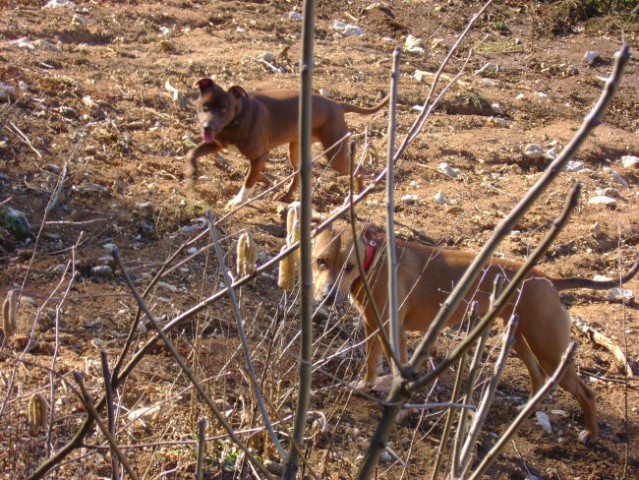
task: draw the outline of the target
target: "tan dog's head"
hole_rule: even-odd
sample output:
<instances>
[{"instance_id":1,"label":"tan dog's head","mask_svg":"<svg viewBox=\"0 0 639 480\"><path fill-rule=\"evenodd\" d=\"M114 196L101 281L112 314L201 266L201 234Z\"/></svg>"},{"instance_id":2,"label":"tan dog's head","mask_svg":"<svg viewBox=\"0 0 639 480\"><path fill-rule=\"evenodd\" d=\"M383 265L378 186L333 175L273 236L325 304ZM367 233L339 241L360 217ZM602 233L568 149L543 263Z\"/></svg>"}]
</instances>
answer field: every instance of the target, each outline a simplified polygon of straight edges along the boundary
<instances>
[{"instance_id":1,"label":"tan dog's head","mask_svg":"<svg viewBox=\"0 0 639 480\"><path fill-rule=\"evenodd\" d=\"M315 301L321 301L328 297L334 296L337 303L345 300L349 293L352 284L360 275L354 249L354 243L359 250L361 260L364 261L369 242L374 237L375 231L374 226L365 224L356 242L353 241L351 224L343 222L336 222L320 233L314 240L312 254L312 261L314 292Z\"/></svg>"}]
</instances>

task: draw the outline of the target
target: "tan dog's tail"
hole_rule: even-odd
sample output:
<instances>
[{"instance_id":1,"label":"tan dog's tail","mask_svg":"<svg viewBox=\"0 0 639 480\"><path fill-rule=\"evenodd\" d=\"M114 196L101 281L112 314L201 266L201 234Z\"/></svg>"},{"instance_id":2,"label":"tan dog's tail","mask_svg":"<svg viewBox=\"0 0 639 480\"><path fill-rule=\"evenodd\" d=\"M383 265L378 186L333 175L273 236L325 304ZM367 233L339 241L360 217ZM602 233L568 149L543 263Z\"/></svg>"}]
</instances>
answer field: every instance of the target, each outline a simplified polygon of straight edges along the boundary
<instances>
[{"instance_id":1,"label":"tan dog's tail","mask_svg":"<svg viewBox=\"0 0 639 480\"><path fill-rule=\"evenodd\" d=\"M371 114L376 113L387 105L389 98L388 94L381 102L376 105L372 107L361 107L350 104L349 103L341 102L338 104L341 106L345 113L356 113L368 115Z\"/></svg>"},{"instance_id":2,"label":"tan dog's tail","mask_svg":"<svg viewBox=\"0 0 639 480\"><path fill-rule=\"evenodd\" d=\"M632 268L623 276L619 279L615 280L601 281L578 278L556 278L550 279L557 290L576 289L580 288L591 289L607 289L617 287L621 284L624 284L633 278L639 271L639 256Z\"/></svg>"}]
</instances>

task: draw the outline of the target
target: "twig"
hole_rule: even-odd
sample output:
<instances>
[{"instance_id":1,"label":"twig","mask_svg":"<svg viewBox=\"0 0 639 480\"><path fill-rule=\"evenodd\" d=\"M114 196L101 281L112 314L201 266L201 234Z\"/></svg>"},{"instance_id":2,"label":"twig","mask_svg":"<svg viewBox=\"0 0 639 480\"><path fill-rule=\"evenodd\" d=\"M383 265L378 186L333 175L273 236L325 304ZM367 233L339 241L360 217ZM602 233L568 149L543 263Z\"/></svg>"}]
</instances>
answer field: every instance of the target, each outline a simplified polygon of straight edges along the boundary
<instances>
[{"instance_id":1,"label":"twig","mask_svg":"<svg viewBox=\"0 0 639 480\"><path fill-rule=\"evenodd\" d=\"M303 6L302 49L302 55L300 72L301 84L299 115L300 171L301 199L300 224L300 237L301 247L300 251L301 281L300 291L301 303L300 311L301 335L299 373L299 385L293 433L290 450L284 466L283 479L293 480L297 476L298 466L298 456L302 456L304 437L308 406L310 402L310 390L312 378L312 346L313 342L312 321L312 308L313 294L312 290L311 229L312 201L312 140L311 136L312 120L312 89L315 12L315 0L305 0Z\"/></svg>"},{"instance_id":2,"label":"twig","mask_svg":"<svg viewBox=\"0 0 639 480\"><path fill-rule=\"evenodd\" d=\"M253 365L252 357L244 327L244 323L235 294L235 290L231 287L232 283L220 245L212 213L209 210L205 216L209 225L209 229L222 274L223 280L228 292L241 341L244 352L247 370L264 422L265 427L269 435L281 458L286 458L286 452L279 441L272 427L271 421L267 411L261 389L257 379Z\"/></svg>"},{"instance_id":3,"label":"twig","mask_svg":"<svg viewBox=\"0 0 639 480\"><path fill-rule=\"evenodd\" d=\"M113 392L111 384L111 376L107 356L107 352L104 350L100 350L101 365L104 382L106 402L107 418L107 422L108 430L111 435L115 436L115 415L113 403ZM112 480L117 480L119 471L118 458L117 454L112 450L111 460L112 466L112 472L111 476Z\"/></svg>"},{"instance_id":4,"label":"twig","mask_svg":"<svg viewBox=\"0 0 639 480\"><path fill-rule=\"evenodd\" d=\"M88 414L98 426L110 444L111 450L118 458L124 468L132 479L137 480L137 475L132 469L124 453L120 449L115 438L101 420L92 402L91 396L86 389L83 382L82 374L76 371L72 373L81 391L81 395L78 396L86 409Z\"/></svg>"},{"instance_id":5,"label":"twig","mask_svg":"<svg viewBox=\"0 0 639 480\"><path fill-rule=\"evenodd\" d=\"M39 159L43 158L42 154L35 148L30 140L22 130L21 130L11 121L7 122L9 123L13 132L19 136L33 152L37 155Z\"/></svg>"},{"instance_id":6,"label":"twig","mask_svg":"<svg viewBox=\"0 0 639 480\"><path fill-rule=\"evenodd\" d=\"M551 389L555 387L563 375L572 358L576 347L575 343L571 342L567 349L564 353L558 366L553 374L540 389L526 404L519 414L504 433L500 437L498 441L483 459L468 480L475 480L481 477L491 464L496 460L499 453L506 445L509 440L516 432L525 419L526 420L536 407Z\"/></svg>"},{"instance_id":7,"label":"twig","mask_svg":"<svg viewBox=\"0 0 639 480\"><path fill-rule=\"evenodd\" d=\"M396 47L393 53L393 69L391 75L391 99L389 106L388 140L386 188L387 215L386 222L386 240L389 306L388 307L392 347L394 352L399 353L400 349L401 335L398 317L399 303L397 293L397 259L394 226L394 157L396 126L397 87L399 79L399 60L402 51ZM396 364L392 363L394 381L400 381L400 371Z\"/></svg>"},{"instance_id":8,"label":"twig","mask_svg":"<svg viewBox=\"0 0 639 480\"><path fill-rule=\"evenodd\" d=\"M198 436L197 440L198 446L198 450L196 468L196 480L203 480L203 470L202 466L205 459L205 455L206 437L205 438L206 430L206 426L207 422L206 417L202 417L198 423Z\"/></svg>"}]
</instances>

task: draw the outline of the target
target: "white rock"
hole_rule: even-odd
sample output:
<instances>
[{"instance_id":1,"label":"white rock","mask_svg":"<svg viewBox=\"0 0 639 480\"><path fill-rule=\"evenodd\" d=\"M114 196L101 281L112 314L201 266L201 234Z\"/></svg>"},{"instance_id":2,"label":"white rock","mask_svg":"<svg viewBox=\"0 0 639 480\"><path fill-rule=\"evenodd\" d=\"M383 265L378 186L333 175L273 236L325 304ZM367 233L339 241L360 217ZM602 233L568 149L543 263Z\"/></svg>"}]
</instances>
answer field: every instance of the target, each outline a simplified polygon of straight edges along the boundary
<instances>
[{"instance_id":1,"label":"white rock","mask_svg":"<svg viewBox=\"0 0 639 480\"><path fill-rule=\"evenodd\" d=\"M452 167L446 162L442 162L438 165L437 170L443 173L449 177L455 179L459 176L458 175L459 170Z\"/></svg>"},{"instance_id":2,"label":"white rock","mask_svg":"<svg viewBox=\"0 0 639 480\"><path fill-rule=\"evenodd\" d=\"M338 31L345 36L365 36L365 31L361 28L355 25L349 24L336 20L334 20L333 24L333 28Z\"/></svg>"},{"instance_id":3,"label":"white rock","mask_svg":"<svg viewBox=\"0 0 639 480\"><path fill-rule=\"evenodd\" d=\"M27 39L25 38L20 38L16 40L13 43L20 48L24 48L30 50L35 50L36 47Z\"/></svg>"},{"instance_id":4,"label":"white rock","mask_svg":"<svg viewBox=\"0 0 639 480\"><path fill-rule=\"evenodd\" d=\"M592 279L595 281L601 282L605 282L613 280L611 279L613 278L603 275L596 274L598 275L594 275Z\"/></svg>"},{"instance_id":5,"label":"white rock","mask_svg":"<svg viewBox=\"0 0 639 480\"><path fill-rule=\"evenodd\" d=\"M411 53L421 54L425 53L424 45L423 44L423 40L410 34L406 37L405 44L405 50Z\"/></svg>"},{"instance_id":6,"label":"white rock","mask_svg":"<svg viewBox=\"0 0 639 480\"><path fill-rule=\"evenodd\" d=\"M5 100L15 97L16 90L15 87L0 82L0 100L4 101Z\"/></svg>"},{"instance_id":7,"label":"white rock","mask_svg":"<svg viewBox=\"0 0 639 480\"><path fill-rule=\"evenodd\" d=\"M608 196L603 195L599 195L591 198L590 197L589 204L594 205L601 205L611 207L615 207L617 203L617 200Z\"/></svg>"},{"instance_id":8,"label":"white rock","mask_svg":"<svg viewBox=\"0 0 639 480\"><path fill-rule=\"evenodd\" d=\"M584 169L584 162L582 161L574 160L570 160L564 165L564 170L570 172L578 172Z\"/></svg>"},{"instance_id":9,"label":"white rock","mask_svg":"<svg viewBox=\"0 0 639 480\"><path fill-rule=\"evenodd\" d=\"M191 247L187 249L187 254L189 255L193 255L198 252L198 248L194 247Z\"/></svg>"},{"instance_id":10,"label":"white rock","mask_svg":"<svg viewBox=\"0 0 639 480\"><path fill-rule=\"evenodd\" d=\"M599 52L595 51L587 51L584 56L584 61L590 65L594 65L597 61L602 59L601 58Z\"/></svg>"},{"instance_id":11,"label":"white rock","mask_svg":"<svg viewBox=\"0 0 639 480\"><path fill-rule=\"evenodd\" d=\"M609 290L606 295L606 299L609 301L630 302L634 301L634 293L631 289L623 288L616 287Z\"/></svg>"},{"instance_id":12,"label":"white rock","mask_svg":"<svg viewBox=\"0 0 639 480\"><path fill-rule=\"evenodd\" d=\"M117 247L114 243L106 243L105 245L104 243L102 247L110 251L114 251Z\"/></svg>"},{"instance_id":13,"label":"white rock","mask_svg":"<svg viewBox=\"0 0 639 480\"><path fill-rule=\"evenodd\" d=\"M522 93L518 94L515 98L516 100L520 101L525 99L525 95Z\"/></svg>"},{"instance_id":14,"label":"white rock","mask_svg":"<svg viewBox=\"0 0 639 480\"><path fill-rule=\"evenodd\" d=\"M535 95L543 99L547 99L548 97L548 95L544 92L536 92Z\"/></svg>"},{"instance_id":15,"label":"white rock","mask_svg":"<svg viewBox=\"0 0 639 480\"><path fill-rule=\"evenodd\" d=\"M539 411L537 411L535 415L536 419L539 424L547 433L552 434L553 432L552 426L549 418L548 415L543 412Z\"/></svg>"},{"instance_id":16,"label":"white rock","mask_svg":"<svg viewBox=\"0 0 639 480\"><path fill-rule=\"evenodd\" d=\"M601 169L612 176L613 181L619 185L623 186L624 188L628 188L628 184L627 182L617 171L610 167L606 166L605 166Z\"/></svg>"},{"instance_id":17,"label":"white rock","mask_svg":"<svg viewBox=\"0 0 639 480\"><path fill-rule=\"evenodd\" d=\"M630 168L639 165L639 157L632 155L627 155L622 157L621 156L621 161L622 165L626 168Z\"/></svg>"},{"instance_id":18,"label":"white rock","mask_svg":"<svg viewBox=\"0 0 639 480\"><path fill-rule=\"evenodd\" d=\"M300 21L303 19L303 15L301 13L292 11L287 13L284 16L285 19L291 20Z\"/></svg>"},{"instance_id":19,"label":"white rock","mask_svg":"<svg viewBox=\"0 0 639 480\"><path fill-rule=\"evenodd\" d=\"M75 7L75 3L70 0L49 0L44 6L43 8L61 8L59 7L73 8Z\"/></svg>"},{"instance_id":20,"label":"white rock","mask_svg":"<svg viewBox=\"0 0 639 480\"><path fill-rule=\"evenodd\" d=\"M417 203L419 198L417 195L411 194L405 194L407 195L403 195L400 199L403 203L410 204L415 204Z\"/></svg>"},{"instance_id":21,"label":"white rock","mask_svg":"<svg viewBox=\"0 0 639 480\"><path fill-rule=\"evenodd\" d=\"M434 196L433 198L435 202L441 205L443 205L447 203L448 201L444 194L440 191L438 191Z\"/></svg>"},{"instance_id":22,"label":"white rock","mask_svg":"<svg viewBox=\"0 0 639 480\"><path fill-rule=\"evenodd\" d=\"M392 455L386 450L382 452L380 456L380 460L383 462L389 462L393 459Z\"/></svg>"},{"instance_id":23,"label":"white rock","mask_svg":"<svg viewBox=\"0 0 639 480\"><path fill-rule=\"evenodd\" d=\"M503 115L504 113L502 106L497 102L491 104L491 107L494 113L498 115Z\"/></svg>"},{"instance_id":24,"label":"white rock","mask_svg":"<svg viewBox=\"0 0 639 480\"><path fill-rule=\"evenodd\" d=\"M544 157L544 153L542 148L538 145L534 144L529 144L525 146L523 155L526 159L533 160L538 160Z\"/></svg>"}]
</instances>

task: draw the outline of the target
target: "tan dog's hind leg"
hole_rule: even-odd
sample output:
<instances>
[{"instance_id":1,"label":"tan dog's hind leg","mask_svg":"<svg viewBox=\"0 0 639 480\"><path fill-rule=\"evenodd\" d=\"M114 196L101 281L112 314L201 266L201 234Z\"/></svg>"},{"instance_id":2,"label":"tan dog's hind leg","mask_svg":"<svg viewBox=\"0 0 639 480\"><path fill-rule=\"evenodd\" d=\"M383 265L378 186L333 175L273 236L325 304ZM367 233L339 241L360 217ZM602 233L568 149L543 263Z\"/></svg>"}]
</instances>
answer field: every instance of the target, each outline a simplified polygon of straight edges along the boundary
<instances>
[{"instance_id":1,"label":"tan dog's hind leg","mask_svg":"<svg viewBox=\"0 0 639 480\"><path fill-rule=\"evenodd\" d=\"M530 396L532 397L544 384L546 376L539 364L535 356L528 345L520 330L517 330L515 334L515 342L513 347L517 355L525 365L529 373L531 383Z\"/></svg>"}]
</instances>

